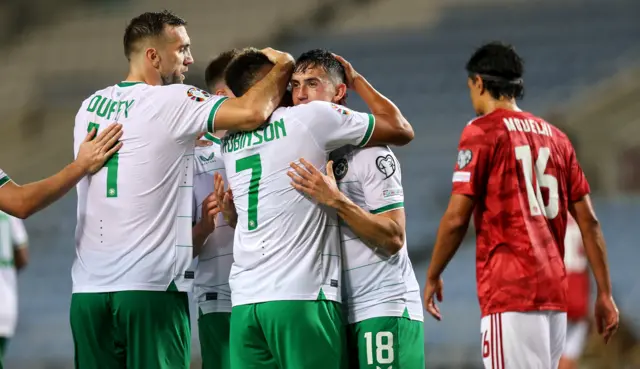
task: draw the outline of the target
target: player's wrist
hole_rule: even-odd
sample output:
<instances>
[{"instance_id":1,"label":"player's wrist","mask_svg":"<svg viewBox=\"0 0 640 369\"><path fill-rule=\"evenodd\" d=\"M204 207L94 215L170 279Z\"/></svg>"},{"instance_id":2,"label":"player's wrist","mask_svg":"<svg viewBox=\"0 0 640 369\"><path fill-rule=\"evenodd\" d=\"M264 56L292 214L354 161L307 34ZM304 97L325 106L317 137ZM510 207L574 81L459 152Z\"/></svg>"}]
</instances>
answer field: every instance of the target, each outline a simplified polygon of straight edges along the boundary
<instances>
[{"instance_id":1,"label":"player's wrist","mask_svg":"<svg viewBox=\"0 0 640 369\"><path fill-rule=\"evenodd\" d=\"M72 168L82 172L85 176L86 175L90 174L90 170L91 164L90 160L86 159L81 156L79 156L69 165L73 167Z\"/></svg>"}]
</instances>

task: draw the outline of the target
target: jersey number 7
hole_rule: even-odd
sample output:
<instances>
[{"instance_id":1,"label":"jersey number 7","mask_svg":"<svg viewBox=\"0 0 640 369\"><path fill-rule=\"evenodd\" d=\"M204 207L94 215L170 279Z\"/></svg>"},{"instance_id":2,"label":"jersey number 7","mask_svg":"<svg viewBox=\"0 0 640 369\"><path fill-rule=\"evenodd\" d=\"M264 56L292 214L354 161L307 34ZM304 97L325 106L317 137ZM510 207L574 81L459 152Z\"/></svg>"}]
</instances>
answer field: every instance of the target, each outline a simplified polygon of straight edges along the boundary
<instances>
[{"instance_id":1,"label":"jersey number 7","mask_svg":"<svg viewBox=\"0 0 640 369\"><path fill-rule=\"evenodd\" d=\"M521 161L526 187L527 196L531 215L534 216L544 215L547 219L553 219L558 215L559 209L558 182L555 176L548 174L544 174L550 157L550 149L547 147L540 147L534 168L532 164L532 156L531 149L529 145L515 147L515 155L517 160ZM549 194L549 204L545 206L542 196L541 187L547 187ZM536 181L534 189L533 176L535 172Z\"/></svg>"},{"instance_id":2,"label":"jersey number 7","mask_svg":"<svg viewBox=\"0 0 640 369\"><path fill-rule=\"evenodd\" d=\"M259 185L261 178L262 172L261 159L260 154L255 154L236 161L236 173L246 170L251 170L251 175L248 196L248 230L255 230L258 225L258 211Z\"/></svg>"},{"instance_id":3,"label":"jersey number 7","mask_svg":"<svg viewBox=\"0 0 640 369\"><path fill-rule=\"evenodd\" d=\"M118 170L119 154L116 152L113 156L106 161L104 165L107 169L107 178L106 183L107 187L106 196L109 198L114 198L118 196L118 189L117 182ZM96 129L96 134L99 129L100 125L94 122L90 122L87 128L87 132L94 128Z\"/></svg>"}]
</instances>

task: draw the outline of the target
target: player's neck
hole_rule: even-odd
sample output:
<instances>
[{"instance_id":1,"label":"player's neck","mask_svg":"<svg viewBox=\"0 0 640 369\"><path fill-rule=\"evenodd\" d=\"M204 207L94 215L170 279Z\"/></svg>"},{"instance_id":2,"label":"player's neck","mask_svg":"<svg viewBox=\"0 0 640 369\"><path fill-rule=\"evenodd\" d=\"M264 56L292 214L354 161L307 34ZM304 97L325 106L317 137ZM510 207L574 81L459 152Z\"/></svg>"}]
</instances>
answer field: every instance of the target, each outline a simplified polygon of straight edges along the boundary
<instances>
[{"instance_id":1,"label":"player's neck","mask_svg":"<svg viewBox=\"0 0 640 369\"><path fill-rule=\"evenodd\" d=\"M143 68L138 68L140 66L130 65L130 69L127 77L124 81L131 82L143 82L148 85L157 86L163 85L162 80L157 72L151 73L146 72Z\"/></svg>"},{"instance_id":2,"label":"player's neck","mask_svg":"<svg viewBox=\"0 0 640 369\"><path fill-rule=\"evenodd\" d=\"M485 111L485 115L489 114L499 109L518 112L522 111L517 105L514 98L507 100L492 100L487 104L487 108Z\"/></svg>"}]
</instances>

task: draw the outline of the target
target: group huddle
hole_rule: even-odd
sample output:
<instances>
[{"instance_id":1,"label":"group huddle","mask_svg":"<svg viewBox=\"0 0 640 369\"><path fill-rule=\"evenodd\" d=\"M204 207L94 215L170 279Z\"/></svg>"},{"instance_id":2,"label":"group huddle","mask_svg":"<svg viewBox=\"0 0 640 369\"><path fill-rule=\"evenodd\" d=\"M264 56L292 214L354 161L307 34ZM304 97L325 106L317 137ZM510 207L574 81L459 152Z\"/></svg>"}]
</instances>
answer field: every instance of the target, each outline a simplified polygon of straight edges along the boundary
<instances>
[{"instance_id":1,"label":"group huddle","mask_svg":"<svg viewBox=\"0 0 640 369\"><path fill-rule=\"evenodd\" d=\"M401 165L388 145L403 146L414 140L414 130L396 105L379 92L343 58L320 48L306 52L297 59L271 48L233 50L220 54L206 68L207 91L181 83L193 60L184 20L168 12L143 14L133 19L125 31L124 48L130 69L126 80L96 92L83 101L76 117L74 132L77 161L94 149L101 169L87 167L77 174L78 212L70 319L74 343L76 369L189 369L191 354L188 291L197 301L203 368L267 369L421 369L425 367L423 303L407 250ZM485 367L501 369L527 368L556 369L565 343L567 296L563 241L569 212L576 218L598 286L595 317L605 341L617 330L618 314L611 293L604 241L589 199L589 187L570 142L562 132L540 118L520 110L514 102L523 96L522 61L509 44L489 43L476 50L466 66L473 107L479 117L464 127L455 164L451 200L440 224L424 292L424 307L435 319L442 319L436 300L442 300L442 273L461 243L473 214L476 228L478 293L482 314L480 345ZM348 88L366 103L369 112L358 112L345 107Z\"/></svg>"}]
</instances>

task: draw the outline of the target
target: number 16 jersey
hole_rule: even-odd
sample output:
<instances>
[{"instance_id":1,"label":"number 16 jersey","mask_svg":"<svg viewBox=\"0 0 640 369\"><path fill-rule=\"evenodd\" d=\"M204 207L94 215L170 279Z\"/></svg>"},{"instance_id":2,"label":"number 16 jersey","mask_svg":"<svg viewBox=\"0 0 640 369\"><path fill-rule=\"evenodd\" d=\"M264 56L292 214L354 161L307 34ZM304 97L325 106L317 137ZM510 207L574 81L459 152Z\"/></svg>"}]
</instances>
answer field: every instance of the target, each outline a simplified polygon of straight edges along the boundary
<instances>
[{"instance_id":1,"label":"number 16 jersey","mask_svg":"<svg viewBox=\"0 0 640 369\"><path fill-rule=\"evenodd\" d=\"M498 109L469 123L462 132L453 180L453 193L471 196L475 199L476 255L476 271L478 294L482 316L497 313L547 310L566 311L566 277L563 260L568 204L578 200L589 193L589 186L569 140L560 130L541 119L525 112Z\"/></svg>"}]
</instances>

